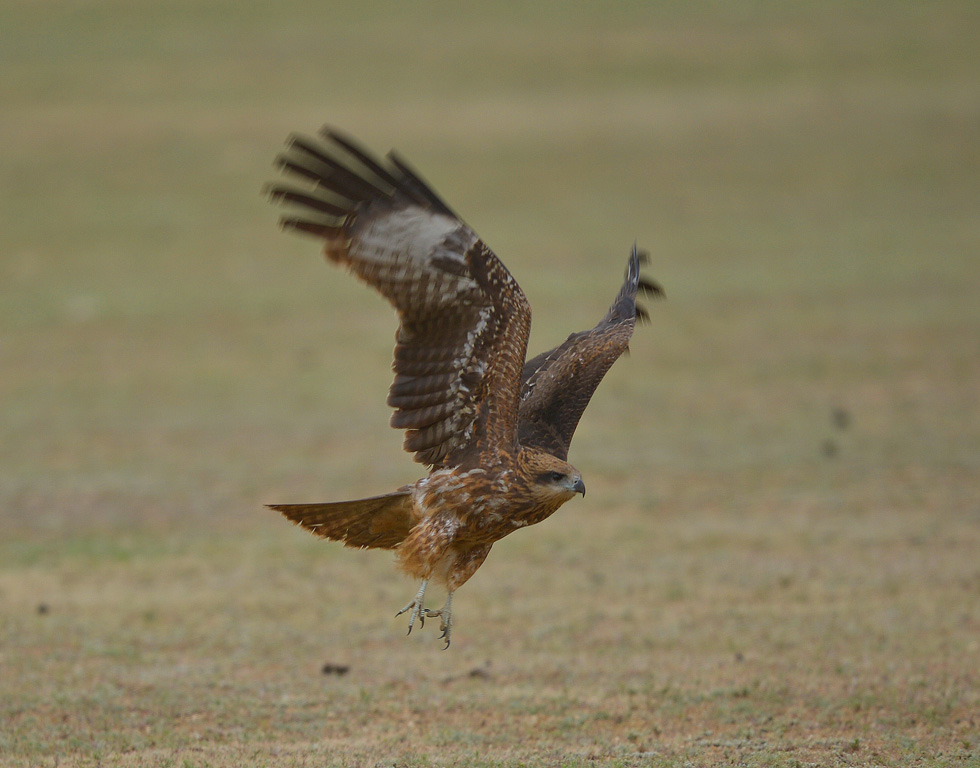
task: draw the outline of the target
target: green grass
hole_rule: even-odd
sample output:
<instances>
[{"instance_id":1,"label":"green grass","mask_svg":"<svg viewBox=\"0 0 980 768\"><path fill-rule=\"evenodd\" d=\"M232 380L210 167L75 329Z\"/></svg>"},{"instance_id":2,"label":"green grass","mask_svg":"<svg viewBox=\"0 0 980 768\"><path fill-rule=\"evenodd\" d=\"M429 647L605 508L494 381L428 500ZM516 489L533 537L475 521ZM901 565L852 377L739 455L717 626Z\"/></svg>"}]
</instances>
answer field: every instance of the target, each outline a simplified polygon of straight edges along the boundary
<instances>
[{"instance_id":1,"label":"green grass","mask_svg":"<svg viewBox=\"0 0 980 768\"><path fill-rule=\"evenodd\" d=\"M0 763L13 766L650 766L717 763L754 765L980 765L980 301L980 60L976 3L694 3L540 6L517 4L244 4L184 2L158 7L103 1L0 6L0 494ZM443 654L431 627L404 638L405 622L391 618L415 587L394 573L390 554L349 551L308 538L262 507L267 502L341 499L385 491L419 476L385 410L394 319L382 300L322 263L313 242L277 233L275 212L258 194L285 136L328 121L383 151L395 144L494 248L522 283L535 311L532 352L594 322L610 303L633 240L652 252L649 270L668 290L594 399L571 451L590 493L544 524L504 540L458 597L453 647ZM345 676L321 674L325 663L351 666Z\"/></svg>"}]
</instances>

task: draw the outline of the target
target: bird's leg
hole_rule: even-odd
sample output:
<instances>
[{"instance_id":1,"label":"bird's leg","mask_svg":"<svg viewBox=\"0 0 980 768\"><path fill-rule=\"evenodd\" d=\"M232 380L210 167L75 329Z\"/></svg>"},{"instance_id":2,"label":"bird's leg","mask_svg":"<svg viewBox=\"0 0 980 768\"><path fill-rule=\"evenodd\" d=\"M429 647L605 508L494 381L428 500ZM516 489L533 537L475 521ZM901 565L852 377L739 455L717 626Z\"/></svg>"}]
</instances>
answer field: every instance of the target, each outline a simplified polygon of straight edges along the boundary
<instances>
[{"instance_id":1,"label":"bird's leg","mask_svg":"<svg viewBox=\"0 0 980 768\"><path fill-rule=\"evenodd\" d=\"M437 610L428 609L424 611L424 615L429 618L436 617L441 617L440 628L442 632L441 638L445 640L445 644L444 649L448 649L451 640L452 620L452 600L454 592L450 591L447 596L446 602L441 609Z\"/></svg>"},{"instance_id":2,"label":"bird's leg","mask_svg":"<svg viewBox=\"0 0 980 768\"><path fill-rule=\"evenodd\" d=\"M412 611L409 622L407 634L410 634L417 618L420 618L420 626L424 626L424 622L426 614L423 608L423 602L428 580L424 579L421 583L420 587L414 599L402 608L396 615L396 617L403 614L411 609Z\"/></svg>"}]
</instances>

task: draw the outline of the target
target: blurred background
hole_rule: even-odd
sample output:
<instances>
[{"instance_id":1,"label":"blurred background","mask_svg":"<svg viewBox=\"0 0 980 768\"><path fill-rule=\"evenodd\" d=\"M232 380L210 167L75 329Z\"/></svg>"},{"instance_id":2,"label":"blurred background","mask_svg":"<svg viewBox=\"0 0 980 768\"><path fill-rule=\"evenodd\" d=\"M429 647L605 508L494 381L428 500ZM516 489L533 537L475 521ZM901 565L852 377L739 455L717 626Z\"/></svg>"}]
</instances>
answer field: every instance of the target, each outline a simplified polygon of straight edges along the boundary
<instances>
[{"instance_id":1,"label":"blurred background","mask_svg":"<svg viewBox=\"0 0 980 768\"><path fill-rule=\"evenodd\" d=\"M52 2L0 2L0 447L0 588L6 729L0 747L20 760L182 748L205 741L226 758L246 741L323 744L329 702L317 672L325 656L350 664L388 731L338 741L347 751L403 742L436 758L460 742L417 713L413 726L373 685L401 685L419 660L461 673L494 658L501 712L473 749L506 758L515 743L539 756L564 744L572 754L627 755L650 747L655 720L663 750L698 749L698 727L744 729L764 709L787 722L782 738L802 742L826 728L841 740L868 739L869 718L850 707L854 687L888 691L862 711L883 712L882 750L909 739L908 701L936 713L931 739L975 750L977 681L980 514L980 11L975 2L408 3ZM586 478L590 495L543 525L502 542L459 599L453 651L439 656L434 632L406 640L390 615L414 593L384 553L356 553L303 536L262 504L343 499L384 492L421 475L386 422L394 316L382 300L321 260L317 242L277 231L277 214L260 193L286 136L330 123L382 153L395 146L505 261L535 309L531 354L597 322L616 293L633 241L651 254L648 271L667 291L596 395L569 454ZM569 701L621 714L628 679L651 697L620 720L563 732ZM700 690L766 691L747 719L704 708ZM411 692L420 711L479 700L421 684ZM349 688L331 693L362 713L366 701ZM533 705L542 719L532 734L522 717ZM758 662L748 673L715 660ZM663 687L682 692L663 710ZM612 647L620 666L594 658Z\"/></svg>"}]
</instances>

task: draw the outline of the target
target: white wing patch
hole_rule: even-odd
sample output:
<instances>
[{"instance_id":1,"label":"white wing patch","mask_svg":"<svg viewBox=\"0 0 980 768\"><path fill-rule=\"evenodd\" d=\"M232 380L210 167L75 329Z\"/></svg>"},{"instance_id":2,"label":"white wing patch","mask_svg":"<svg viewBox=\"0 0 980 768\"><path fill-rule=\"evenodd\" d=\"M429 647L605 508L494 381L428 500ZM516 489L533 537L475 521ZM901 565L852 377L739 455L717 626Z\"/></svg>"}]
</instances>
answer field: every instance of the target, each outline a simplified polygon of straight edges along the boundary
<instances>
[{"instance_id":1,"label":"white wing patch","mask_svg":"<svg viewBox=\"0 0 980 768\"><path fill-rule=\"evenodd\" d=\"M352 240L349 257L353 270L382 284L382 293L385 283L394 288L408 284L413 285L413 299L430 310L460 300L461 296L479 290L477 283L466 274L465 252L477 239L476 235L454 218L413 207L390 212L383 217L362 216L357 219L351 232ZM440 265L458 265L458 269L449 271Z\"/></svg>"}]
</instances>

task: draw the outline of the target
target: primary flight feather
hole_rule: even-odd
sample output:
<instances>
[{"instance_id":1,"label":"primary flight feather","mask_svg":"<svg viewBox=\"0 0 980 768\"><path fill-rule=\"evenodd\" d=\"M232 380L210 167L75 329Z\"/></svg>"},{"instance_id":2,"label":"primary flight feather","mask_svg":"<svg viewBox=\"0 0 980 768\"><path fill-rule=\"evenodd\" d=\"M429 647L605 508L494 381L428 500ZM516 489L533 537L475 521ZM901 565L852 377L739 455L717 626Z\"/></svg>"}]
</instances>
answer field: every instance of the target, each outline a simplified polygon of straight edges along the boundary
<instances>
[{"instance_id":1,"label":"primary flight feather","mask_svg":"<svg viewBox=\"0 0 980 768\"><path fill-rule=\"evenodd\" d=\"M386 495L352 501L311 504L269 505L287 518L322 537L354 547L395 549L399 568L422 582L415 597L399 613L410 612L409 633L417 620L439 616L446 648L452 639L452 595L482 565L493 543L518 528L544 520L585 487L580 472L566 462L571 437L598 383L627 346L637 319L647 315L635 302L638 291L662 296L660 287L639 275L645 255L632 248L625 281L607 314L594 329L573 334L561 345L525 362L531 314L525 294L500 260L413 170L393 151L382 161L334 129L323 128L318 137L292 136L276 164L300 184L271 184L270 197L296 211L282 218L282 226L322 238L327 259L345 267L391 302L399 319L388 404L394 409L390 425L406 430L404 447L430 469L426 477ZM447 601L439 611L424 608L425 587L433 580L447 587Z\"/></svg>"}]
</instances>

